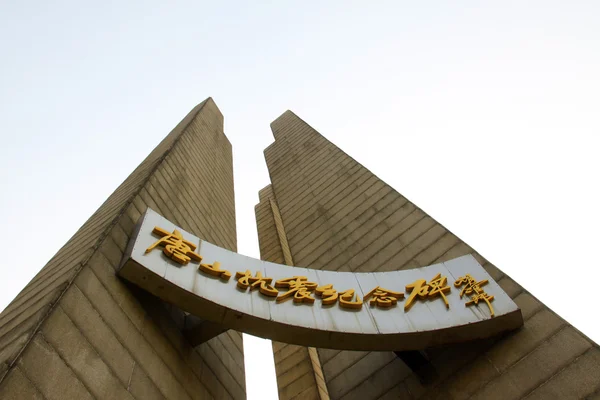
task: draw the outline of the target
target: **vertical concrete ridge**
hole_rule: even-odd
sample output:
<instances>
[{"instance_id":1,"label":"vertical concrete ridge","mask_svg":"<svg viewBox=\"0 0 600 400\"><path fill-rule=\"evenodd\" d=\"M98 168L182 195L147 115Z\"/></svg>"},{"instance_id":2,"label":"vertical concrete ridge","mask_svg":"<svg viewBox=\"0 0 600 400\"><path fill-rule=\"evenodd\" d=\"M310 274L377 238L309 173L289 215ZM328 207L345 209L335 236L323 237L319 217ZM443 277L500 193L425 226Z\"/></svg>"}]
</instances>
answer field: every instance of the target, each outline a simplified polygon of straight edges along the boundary
<instances>
[{"instance_id":1,"label":"vertical concrete ridge","mask_svg":"<svg viewBox=\"0 0 600 400\"><path fill-rule=\"evenodd\" d=\"M284 263L290 266L294 265L292 254L289 246L285 229L277 202L270 184L259 192L259 197L262 202L269 202L274 221L275 229L277 233L279 247L283 253ZM307 348L310 361L310 366L318 394L321 400L328 400L330 399L318 354L315 348ZM280 382L280 398L287 398L291 399L301 395L306 389L299 392L297 391L288 393L281 390L287 388L297 382L305 375L300 372L304 370L299 369L298 375L284 386ZM280 377L287 371L284 371L278 374L278 380L281 381ZM300 347L294 346L293 348L301 349ZM276 362L276 366L280 363ZM298 364L302 363L301 360Z\"/></svg>"},{"instance_id":2,"label":"vertical concrete ridge","mask_svg":"<svg viewBox=\"0 0 600 400\"><path fill-rule=\"evenodd\" d=\"M281 247L283 252L285 264L289 266L294 266L293 261L287 238L281 217L280 213L275 200L271 197L269 200L272 212L273 212L276 227Z\"/></svg>"},{"instance_id":3,"label":"vertical concrete ridge","mask_svg":"<svg viewBox=\"0 0 600 400\"><path fill-rule=\"evenodd\" d=\"M324 377L322 368L317 349L313 347L309 347L308 350L311 361L321 400L328 400L330 399L326 383Z\"/></svg>"}]
</instances>

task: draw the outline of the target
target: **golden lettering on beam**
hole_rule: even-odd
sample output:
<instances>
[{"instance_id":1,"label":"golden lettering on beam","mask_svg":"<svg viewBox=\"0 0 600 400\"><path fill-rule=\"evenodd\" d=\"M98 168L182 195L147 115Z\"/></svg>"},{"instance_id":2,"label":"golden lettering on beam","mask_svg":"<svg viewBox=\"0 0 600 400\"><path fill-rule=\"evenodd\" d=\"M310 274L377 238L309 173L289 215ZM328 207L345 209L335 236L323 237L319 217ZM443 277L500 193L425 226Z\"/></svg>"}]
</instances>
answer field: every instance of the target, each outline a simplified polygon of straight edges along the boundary
<instances>
[{"instance_id":1,"label":"golden lettering on beam","mask_svg":"<svg viewBox=\"0 0 600 400\"><path fill-rule=\"evenodd\" d=\"M218 277L224 280L228 280L230 279L232 275L229 271L220 269L220 262L217 261L212 264L200 264L199 266L199 270L210 275Z\"/></svg>"},{"instance_id":2,"label":"golden lettering on beam","mask_svg":"<svg viewBox=\"0 0 600 400\"><path fill-rule=\"evenodd\" d=\"M356 301L352 301L354 297L355 293L355 289L350 289L343 292L339 292L340 296L339 302L341 307L345 308L356 309L362 309L363 302L360 297L361 296L356 295Z\"/></svg>"},{"instance_id":3,"label":"golden lettering on beam","mask_svg":"<svg viewBox=\"0 0 600 400\"><path fill-rule=\"evenodd\" d=\"M260 271L256 272L256 276L252 277L250 270L246 270L244 273L240 272L236 272L235 276L238 281L237 286L242 289L246 290L249 286L252 290L258 288L260 293L270 297L277 297L279 293L277 289L270 285L273 278L263 277Z\"/></svg>"},{"instance_id":4,"label":"golden lettering on beam","mask_svg":"<svg viewBox=\"0 0 600 400\"><path fill-rule=\"evenodd\" d=\"M428 283L423 279L419 279L412 283L413 284L406 285L406 290L411 293L404 306L404 310L407 311L412 307L417 296L422 300L429 299L431 300L439 295L443 300L447 308L449 308L449 304L444 294L450 292L451 288L447 284L447 277L442 277L439 273Z\"/></svg>"},{"instance_id":5,"label":"golden lettering on beam","mask_svg":"<svg viewBox=\"0 0 600 400\"><path fill-rule=\"evenodd\" d=\"M427 347L490 338L523 326L523 313L473 256L466 254L457 258L407 271L368 272L348 271L321 271L253 259L210 243L175 225L151 210L147 210L137 223L120 263L117 276L199 318L217 321L228 329L247 330L256 335L303 346L362 351L413 351ZM194 343L203 340L201 333L196 339Z\"/></svg>"},{"instance_id":6,"label":"golden lettering on beam","mask_svg":"<svg viewBox=\"0 0 600 400\"><path fill-rule=\"evenodd\" d=\"M148 253L158 246L163 247L163 253L168 257L180 264L185 265L191 260L200 262L202 258L200 255L194 252L197 246L188 240L183 239L181 232L176 229L171 233L157 226L152 231L155 235L162 236L159 240L146 249L145 253Z\"/></svg>"},{"instance_id":7,"label":"golden lettering on beam","mask_svg":"<svg viewBox=\"0 0 600 400\"><path fill-rule=\"evenodd\" d=\"M276 298L276 302L280 303L292 297L295 303L302 303L313 304L315 300L311 292L315 292L322 300L322 306L332 305L339 301L340 308L361 309L364 301L369 301L371 307L389 308L395 306L398 300L404 299L405 293L397 292L377 286L365 295L363 300L356 294L353 288L339 293L332 284L326 284L322 286L308 280L306 276L296 276L276 281L274 286L271 285L273 278L263 277L260 271L253 276L249 269L244 272L236 272L237 286L242 289L259 290L263 295ZM174 261L182 265L187 265L190 260L199 262L199 271L217 277L226 281L233 275L228 271L220 268L221 264L217 261L211 264L201 263L202 257L195 252L197 245L183 238L182 233L176 229L171 233L155 225L152 233L161 238L145 250L146 254L160 246L164 254ZM405 312L409 310L417 299L423 300L441 297L448 309L449 304L445 294L450 292L451 288L447 284L447 278L439 273L428 282L424 279L418 279L405 287L410 294L404 305ZM487 303L492 319L495 315L492 303L494 296L488 294L481 288L489 282L485 279L478 282L468 273L454 281L454 287L464 286L458 295L462 298L465 294L469 299L464 306L478 305L480 301ZM288 288L286 292L281 294L276 288Z\"/></svg>"},{"instance_id":8,"label":"golden lettering on beam","mask_svg":"<svg viewBox=\"0 0 600 400\"><path fill-rule=\"evenodd\" d=\"M317 295L322 296L322 306L334 304L338 301L338 292L334 289L332 284L328 284L326 285L317 287L315 291Z\"/></svg>"},{"instance_id":9,"label":"golden lettering on beam","mask_svg":"<svg viewBox=\"0 0 600 400\"><path fill-rule=\"evenodd\" d=\"M276 302L279 303L287 299L292 296L295 303L304 303L313 304L315 300L311 295L311 292L317 288L317 283L312 282L308 282L306 277L302 276L293 276L295 277L277 280L274 287L285 287L290 289L277 297Z\"/></svg>"},{"instance_id":10,"label":"golden lettering on beam","mask_svg":"<svg viewBox=\"0 0 600 400\"><path fill-rule=\"evenodd\" d=\"M468 295L472 295L469 301L464 306L469 306L475 304L477 305L480 300L485 301L490 311L490 314L493 319L494 315L494 310L491 304L494 298L494 296L489 295L480 287L487 284L489 280L484 280L477 282L470 274L466 274L466 275L457 279L454 283L455 287L465 286L461 291L459 295L460 299L464 294Z\"/></svg>"},{"instance_id":11,"label":"golden lettering on beam","mask_svg":"<svg viewBox=\"0 0 600 400\"><path fill-rule=\"evenodd\" d=\"M388 308L393 306L397 304L397 299L404 299L404 293L400 292L396 292L377 286L364 296L365 301L371 298L370 303L371 307L376 305L383 308Z\"/></svg>"},{"instance_id":12,"label":"golden lettering on beam","mask_svg":"<svg viewBox=\"0 0 600 400\"><path fill-rule=\"evenodd\" d=\"M345 291L339 293L334 289L332 284L328 284L323 286L317 287L315 291L318 296L322 297L322 306L334 304L339 300L340 307L344 308L355 309L361 309L363 302L360 297L361 296L356 296L358 300L354 301L353 300L355 293L354 289L349 289Z\"/></svg>"}]
</instances>

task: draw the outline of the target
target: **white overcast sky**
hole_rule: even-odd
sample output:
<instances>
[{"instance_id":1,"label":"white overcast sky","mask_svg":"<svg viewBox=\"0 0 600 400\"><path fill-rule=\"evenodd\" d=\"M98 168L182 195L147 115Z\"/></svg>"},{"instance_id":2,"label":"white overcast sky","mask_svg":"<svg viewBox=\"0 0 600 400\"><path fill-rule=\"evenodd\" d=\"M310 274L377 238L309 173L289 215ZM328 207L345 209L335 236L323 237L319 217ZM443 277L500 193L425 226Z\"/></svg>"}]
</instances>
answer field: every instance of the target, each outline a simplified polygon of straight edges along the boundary
<instances>
[{"instance_id":1,"label":"white overcast sky","mask_svg":"<svg viewBox=\"0 0 600 400\"><path fill-rule=\"evenodd\" d=\"M284 2L118 1L0 1L0 212L2 250L0 300L1 310L192 107L211 95L225 115L225 132L233 144L239 253L259 257L253 207L258 200L257 191L269 182L262 151L273 141L269 123L288 108L484 255L576 327L596 341L600 341L598 309L600 198L598 191L600 111L600 1L407 2L323 1ZM268 341L245 342L249 399L276 397Z\"/></svg>"}]
</instances>

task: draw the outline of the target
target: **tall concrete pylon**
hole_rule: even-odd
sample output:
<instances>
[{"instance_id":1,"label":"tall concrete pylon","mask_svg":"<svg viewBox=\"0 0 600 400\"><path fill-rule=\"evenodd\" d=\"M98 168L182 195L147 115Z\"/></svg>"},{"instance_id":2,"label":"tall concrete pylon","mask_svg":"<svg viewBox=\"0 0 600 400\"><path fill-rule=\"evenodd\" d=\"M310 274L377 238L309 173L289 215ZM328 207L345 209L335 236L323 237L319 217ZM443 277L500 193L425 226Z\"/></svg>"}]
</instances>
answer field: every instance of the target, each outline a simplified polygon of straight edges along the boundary
<instances>
[{"instance_id":1,"label":"tall concrete pylon","mask_svg":"<svg viewBox=\"0 0 600 400\"><path fill-rule=\"evenodd\" d=\"M272 183L260 191L256 212L261 258L273 262L310 268L341 271L368 272L418 268L472 253L522 311L525 324L521 329L500 337L411 352L367 352L314 349L280 343L273 343L280 399L320 398L343 399L501 399L553 399L600 398L600 351L597 345L554 313L498 268L426 213L329 141L292 112L288 110L271 124L275 140L264 152Z\"/></svg>"},{"instance_id":2,"label":"tall concrete pylon","mask_svg":"<svg viewBox=\"0 0 600 400\"><path fill-rule=\"evenodd\" d=\"M194 108L133 172L21 292L0 315L0 399L169 399L246 398L242 338L239 332L227 331L197 347L192 347L182 332L189 319L187 315L117 278L116 271L138 218L149 206L189 232L227 249L237 250L231 144L223 133L223 116L210 97Z\"/></svg>"}]
</instances>

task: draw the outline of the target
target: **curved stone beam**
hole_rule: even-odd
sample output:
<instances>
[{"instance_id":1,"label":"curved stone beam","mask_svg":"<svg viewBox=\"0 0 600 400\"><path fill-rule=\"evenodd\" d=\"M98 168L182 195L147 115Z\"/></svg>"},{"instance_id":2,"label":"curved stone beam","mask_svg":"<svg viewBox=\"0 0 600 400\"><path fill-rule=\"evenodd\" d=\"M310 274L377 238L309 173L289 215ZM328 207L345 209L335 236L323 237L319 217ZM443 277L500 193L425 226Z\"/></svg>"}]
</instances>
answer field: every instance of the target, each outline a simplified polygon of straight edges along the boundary
<instances>
[{"instance_id":1,"label":"curved stone beam","mask_svg":"<svg viewBox=\"0 0 600 400\"><path fill-rule=\"evenodd\" d=\"M488 337L523 326L521 310L471 255L417 269L375 273L359 273L316 270L276 264L244 256L208 243L177 227L149 208L141 219L128 247L119 272L120 276L185 311L228 328L273 340L311 347L370 351L423 349L432 346ZM358 308L344 308L331 292L318 296L312 282L321 287L330 284L339 293L353 288L355 295L350 301L362 300L376 287L381 288ZM465 285L458 287L454 283L468 274L482 285L478 286L482 293L477 304L466 305L478 291L460 294ZM242 288L247 281L241 278L248 269L254 279L259 271L263 278L272 278L269 285L266 281L263 289ZM427 285L439 274L440 279L447 278L443 295L436 293L435 284ZM388 290L387 301L396 293L404 293L404 298L398 298L395 305L387 307L384 288ZM280 301L285 293L299 287L289 298ZM371 303L377 293L382 301ZM414 291L414 300L406 307ZM420 281L422 289L416 293Z\"/></svg>"}]
</instances>

